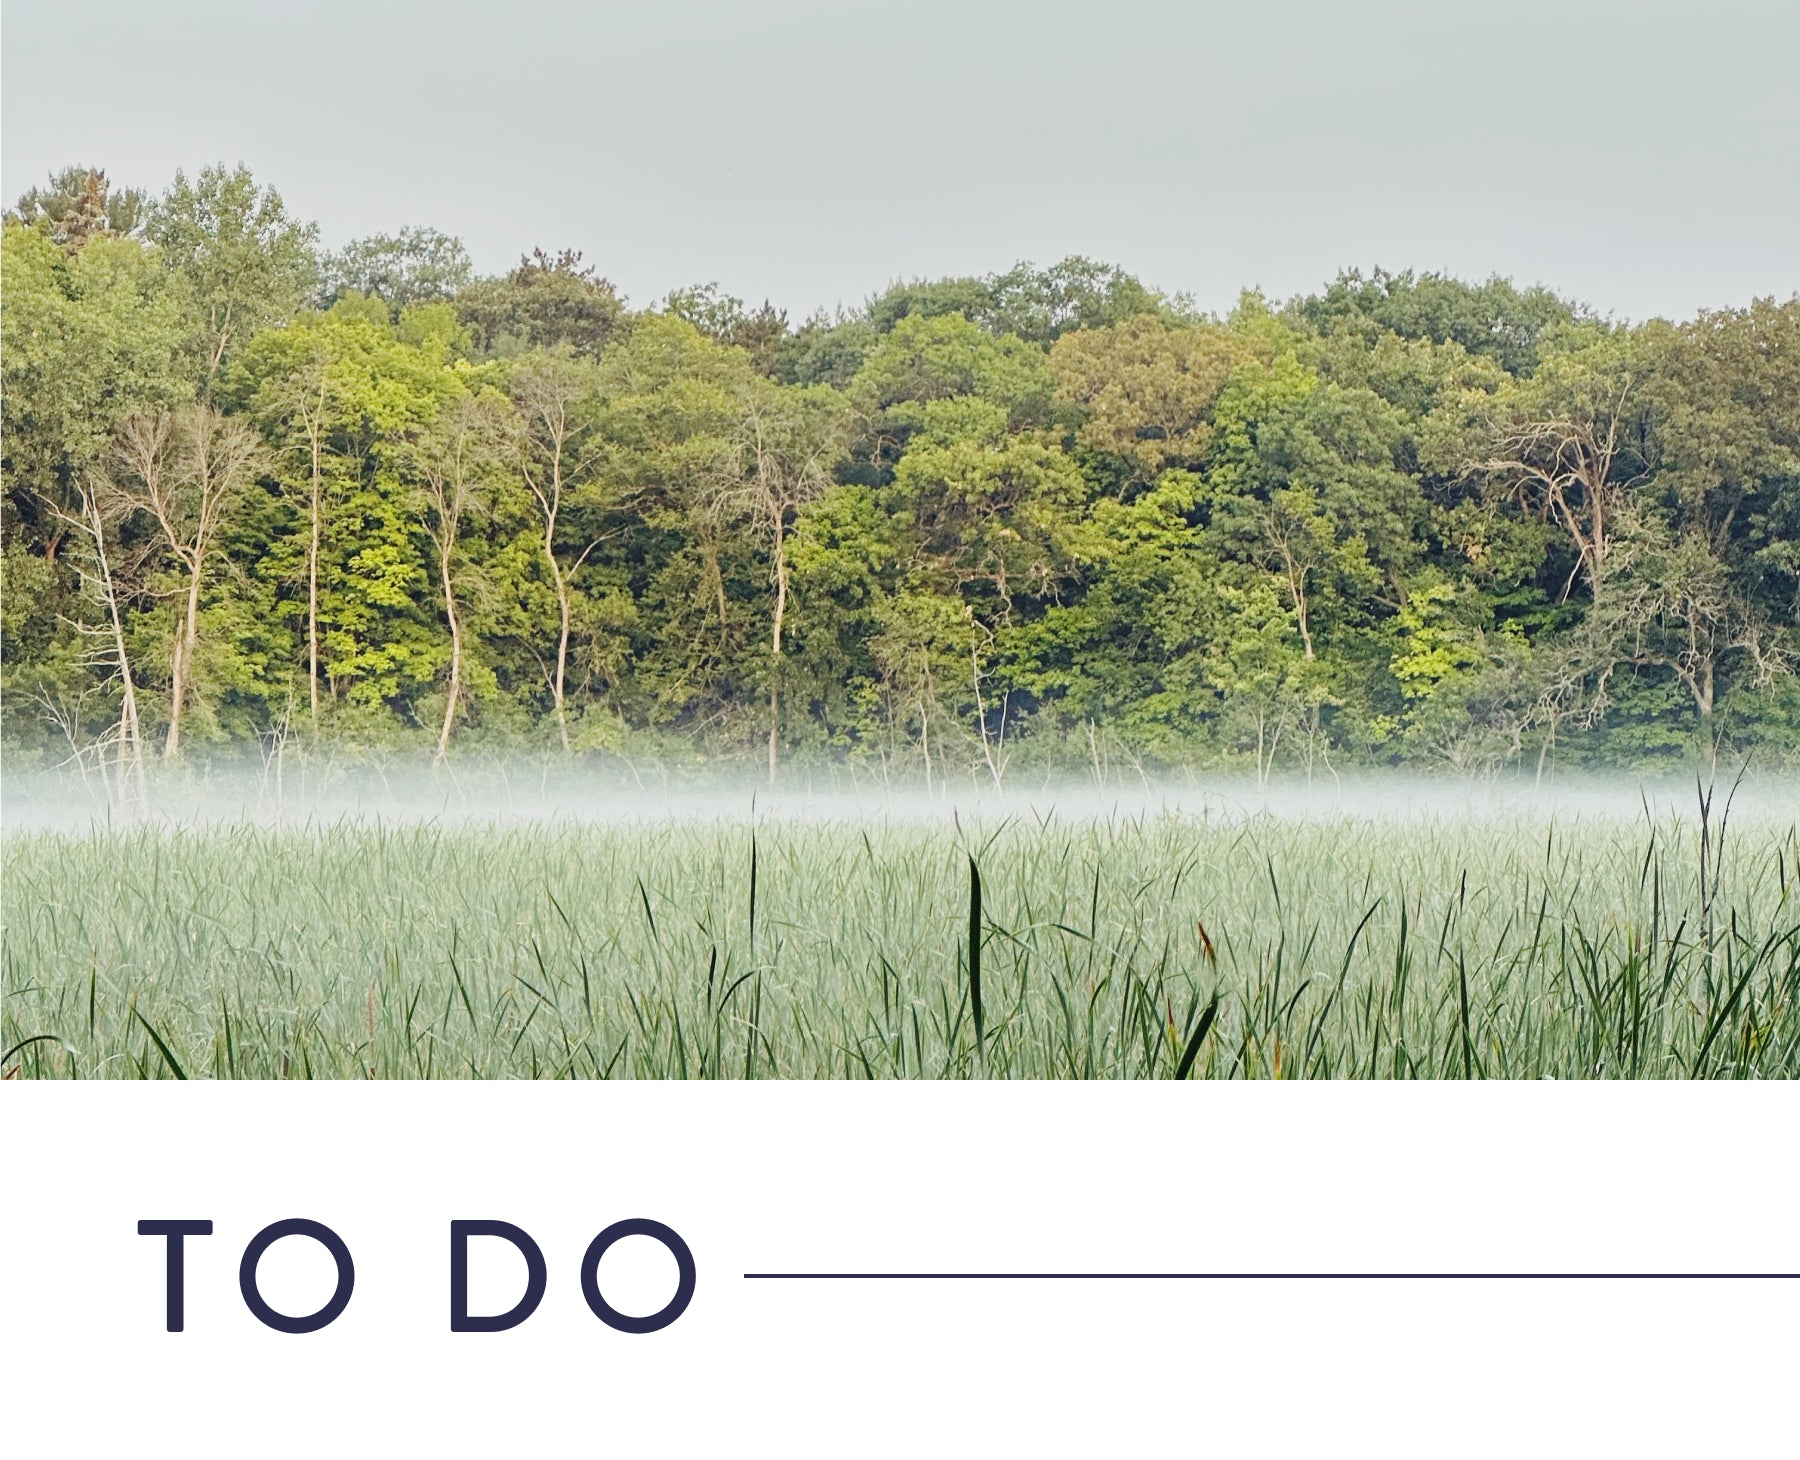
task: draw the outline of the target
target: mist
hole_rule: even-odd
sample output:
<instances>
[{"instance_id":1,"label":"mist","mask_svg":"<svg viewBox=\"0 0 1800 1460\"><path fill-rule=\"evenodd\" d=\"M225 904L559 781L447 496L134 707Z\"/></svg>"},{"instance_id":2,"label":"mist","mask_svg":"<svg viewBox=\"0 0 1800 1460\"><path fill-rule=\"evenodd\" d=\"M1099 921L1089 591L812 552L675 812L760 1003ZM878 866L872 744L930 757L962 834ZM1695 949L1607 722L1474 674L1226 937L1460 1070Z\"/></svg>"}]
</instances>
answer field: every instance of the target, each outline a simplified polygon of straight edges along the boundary
<instances>
[{"instance_id":1,"label":"mist","mask_svg":"<svg viewBox=\"0 0 1800 1460\"><path fill-rule=\"evenodd\" d=\"M1800 777L1736 766L1672 771L1656 776L1569 774L1463 779L1397 772L1275 777L1259 785L1253 776L1222 774L1009 777L999 785L972 776L932 785L846 764L793 769L775 786L746 769L605 760L570 763L558 758L486 758L434 767L416 760L347 763L297 757L286 761L202 760L151 776L140 799L95 776L34 768L8 772L0 782L0 832L88 835L136 826L182 827L238 823L296 828L343 823L461 826L726 824L787 823L969 824L1077 822L1170 817L1224 826L1263 817L1292 822L1367 823L1489 821L1619 822L1691 817L1710 786L1716 815L1726 807L1739 822L1800 821Z\"/></svg>"}]
</instances>

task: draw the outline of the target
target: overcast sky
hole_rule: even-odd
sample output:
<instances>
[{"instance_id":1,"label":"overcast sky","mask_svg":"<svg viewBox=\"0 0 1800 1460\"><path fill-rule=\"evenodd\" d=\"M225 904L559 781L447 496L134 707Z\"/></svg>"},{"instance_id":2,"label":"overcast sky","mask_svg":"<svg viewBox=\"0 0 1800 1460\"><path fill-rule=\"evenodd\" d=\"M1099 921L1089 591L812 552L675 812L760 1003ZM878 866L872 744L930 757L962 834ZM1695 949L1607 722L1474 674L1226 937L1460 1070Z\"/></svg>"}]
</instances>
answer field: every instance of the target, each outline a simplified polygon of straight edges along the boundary
<instances>
[{"instance_id":1,"label":"overcast sky","mask_svg":"<svg viewBox=\"0 0 1800 1460\"><path fill-rule=\"evenodd\" d=\"M1250 284L1277 296L1314 289L1344 266L1386 265L1543 282L1620 317L1674 316L1800 289L1800 5L1788 0L1187 0L1098 0L1082 5L884 0L657 0L465 4L465 0L82 0L5 0L0 181L8 200L68 161L105 166L115 181L161 190L176 169L241 159L321 229L325 244L422 222L462 236L482 271L502 271L532 246L577 247L638 304L706 279L801 315L818 305L855 304L895 276L982 273L1077 252L1123 264L1150 283L1222 311Z\"/></svg>"}]
</instances>

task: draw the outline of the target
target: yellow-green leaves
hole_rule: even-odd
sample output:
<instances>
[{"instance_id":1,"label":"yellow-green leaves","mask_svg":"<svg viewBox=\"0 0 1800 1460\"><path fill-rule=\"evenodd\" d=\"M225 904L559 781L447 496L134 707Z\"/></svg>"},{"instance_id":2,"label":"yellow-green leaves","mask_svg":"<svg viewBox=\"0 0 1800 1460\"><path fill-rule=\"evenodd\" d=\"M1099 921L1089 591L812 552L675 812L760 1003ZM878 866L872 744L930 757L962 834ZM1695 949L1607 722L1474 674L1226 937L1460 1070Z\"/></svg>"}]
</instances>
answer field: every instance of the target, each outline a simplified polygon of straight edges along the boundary
<instances>
[{"instance_id":1,"label":"yellow-green leaves","mask_svg":"<svg viewBox=\"0 0 1800 1460\"><path fill-rule=\"evenodd\" d=\"M1091 449L1126 459L1140 480L1149 481L1169 465L1197 465L1204 459L1211 436L1210 413L1233 368L1250 356L1245 340L1214 324L1172 325L1153 315L1140 315L1105 329L1077 331L1060 337L1048 358L1059 403L1079 413L1078 443Z\"/></svg>"}]
</instances>

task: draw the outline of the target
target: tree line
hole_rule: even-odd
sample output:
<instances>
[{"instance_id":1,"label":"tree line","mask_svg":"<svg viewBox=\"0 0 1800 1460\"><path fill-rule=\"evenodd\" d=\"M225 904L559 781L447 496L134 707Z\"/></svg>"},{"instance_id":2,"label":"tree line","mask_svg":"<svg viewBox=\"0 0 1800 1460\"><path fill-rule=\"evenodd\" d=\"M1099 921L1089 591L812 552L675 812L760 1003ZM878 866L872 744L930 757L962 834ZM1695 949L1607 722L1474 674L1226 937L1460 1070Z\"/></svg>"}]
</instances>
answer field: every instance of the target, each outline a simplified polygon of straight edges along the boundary
<instances>
[{"instance_id":1,"label":"tree line","mask_svg":"<svg viewBox=\"0 0 1800 1460\"><path fill-rule=\"evenodd\" d=\"M792 760L851 756L924 781L1071 759L1145 768L1239 763L1255 772L1405 761L1486 774L1511 765L1655 766L1734 745L1800 746L1800 298L1626 326L1540 288L1375 269L1282 303L1248 291L1223 320L1082 257L980 277L897 282L858 308L793 321L702 285L635 310L576 251L534 252L503 277L477 277L459 240L421 227L331 251L246 169L218 166L149 196L72 167L22 197L4 222L3 730L10 756L141 777L147 764L231 744L417 747L441 758L475 746L755 759L772 779Z\"/></svg>"}]
</instances>

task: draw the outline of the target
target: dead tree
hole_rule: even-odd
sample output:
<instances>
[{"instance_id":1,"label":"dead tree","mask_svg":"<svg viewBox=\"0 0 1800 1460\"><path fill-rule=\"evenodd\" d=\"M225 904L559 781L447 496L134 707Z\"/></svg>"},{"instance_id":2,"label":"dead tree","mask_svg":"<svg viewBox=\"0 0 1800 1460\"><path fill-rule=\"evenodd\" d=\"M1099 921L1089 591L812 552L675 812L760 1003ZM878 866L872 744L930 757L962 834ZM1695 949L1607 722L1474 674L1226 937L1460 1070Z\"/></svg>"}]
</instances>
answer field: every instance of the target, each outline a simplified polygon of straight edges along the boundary
<instances>
[{"instance_id":1,"label":"dead tree","mask_svg":"<svg viewBox=\"0 0 1800 1460\"><path fill-rule=\"evenodd\" d=\"M209 405L195 404L167 413L131 417L123 426L106 490L116 499L122 515L145 514L155 526L181 577L181 605L171 649L169 720L162 758L169 761L179 753L183 719L195 675L202 589L226 512L254 475L260 459L260 442L253 430L240 421L226 418Z\"/></svg>"}]
</instances>

